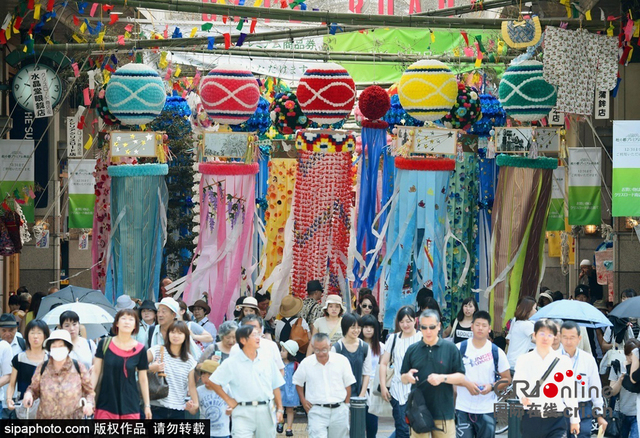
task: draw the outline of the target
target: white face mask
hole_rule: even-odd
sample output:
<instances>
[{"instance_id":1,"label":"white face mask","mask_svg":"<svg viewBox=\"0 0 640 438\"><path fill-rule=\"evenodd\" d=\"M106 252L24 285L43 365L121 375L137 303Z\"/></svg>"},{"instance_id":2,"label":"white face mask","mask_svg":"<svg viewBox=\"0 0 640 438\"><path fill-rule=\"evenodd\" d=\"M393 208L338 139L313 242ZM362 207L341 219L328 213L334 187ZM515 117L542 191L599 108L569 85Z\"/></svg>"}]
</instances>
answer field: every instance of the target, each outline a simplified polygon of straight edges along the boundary
<instances>
[{"instance_id":1,"label":"white face mask","mask_svg":"<svg viewBox=\"0 0 640 438\"><path fill-rule=\"evenodd\" d=\"M69 353L69 351L67 347L56 347L50 349L50 356L56 361L64 361L67 357Z\"/></svg>"}]
</instances>

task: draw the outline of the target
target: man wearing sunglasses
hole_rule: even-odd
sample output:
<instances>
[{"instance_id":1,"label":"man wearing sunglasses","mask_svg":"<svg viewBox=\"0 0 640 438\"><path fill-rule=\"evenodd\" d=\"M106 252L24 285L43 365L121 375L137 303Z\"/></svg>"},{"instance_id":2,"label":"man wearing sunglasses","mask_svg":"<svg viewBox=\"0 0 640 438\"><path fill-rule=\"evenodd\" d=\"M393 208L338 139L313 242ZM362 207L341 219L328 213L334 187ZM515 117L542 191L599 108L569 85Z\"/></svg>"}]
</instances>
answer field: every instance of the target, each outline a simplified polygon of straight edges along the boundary
<instances>
[{"instance_id":1,"label":"man wearing sunglasses","mask_svg":"<svg viewBox=\"0 0 640 438\"><path fill-rule=\"evenodd\" d=\"M401 369L401 379L403 384L415 384L422 392L426 405L434 419L435 425L439 430L434 430L430 433L419 434L412 430L411 438L426 438L431 434L433 438L456 438L453 385L462 385L465 381L465 370L460 352L454 344L439 338L438 334L441 329L441 324L438 312L431 310L425 310L419 317L419 327L423 336L422 341L411 345L406 352Z\"/></svg>"}]
</instances>

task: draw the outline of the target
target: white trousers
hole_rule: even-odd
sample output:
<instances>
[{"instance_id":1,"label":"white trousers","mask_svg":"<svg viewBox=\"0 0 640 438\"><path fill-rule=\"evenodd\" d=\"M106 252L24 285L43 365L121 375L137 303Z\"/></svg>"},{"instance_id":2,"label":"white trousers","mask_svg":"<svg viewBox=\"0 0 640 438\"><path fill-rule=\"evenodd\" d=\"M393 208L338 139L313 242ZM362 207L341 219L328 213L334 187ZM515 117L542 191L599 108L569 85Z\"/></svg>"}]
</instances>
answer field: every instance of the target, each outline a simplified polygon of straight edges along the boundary
<instances>
[{"instance_id":1,"label":"white trousers","mask_svg":"<svg viewBox=\"0 0 640 438\"><path fill-rule=\"evenodd\" d=\"M232 410L232 434L233 438L276 438L276 430L271 409L271 404L266 405L250 406L238 406Z\"/></svg>"},{"instance_id":2,"label":"white trousers","mask_svg":"<svg viewBox=\"0 0 640 438\"><path fill-rule=\"evenodd\" d=\"M309 438L349 438L349 408L344 403L339 407L333 409L314 405L308 413L308 422Z\"/></svg>"}]
</instances>

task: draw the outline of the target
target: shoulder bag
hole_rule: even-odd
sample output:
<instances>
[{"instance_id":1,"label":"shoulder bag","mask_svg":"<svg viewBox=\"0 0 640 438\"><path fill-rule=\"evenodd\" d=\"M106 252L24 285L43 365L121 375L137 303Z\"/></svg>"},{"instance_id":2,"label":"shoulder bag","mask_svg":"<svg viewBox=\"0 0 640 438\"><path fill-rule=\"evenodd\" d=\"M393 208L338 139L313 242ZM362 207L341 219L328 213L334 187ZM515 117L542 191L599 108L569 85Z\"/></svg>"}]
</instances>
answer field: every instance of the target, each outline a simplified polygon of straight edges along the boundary
<instances>
[{"instance_id":1,"label":"shoulder bag","mask_svg":"<svg viewBox=\"0 0 640 438\"><path fill-rule=\"evenodd\" d=\"M396 341L399 335L398 334L394 334L392 345L389 362L387 366L387 372L386 376L385 385L388 390L390 389L392 380L394 375L394 373L391 367L393 364L393 354L395 349ZM376 389L380 394L381 392L380 382L376 388ZM380 367L378 365L378 373Z\"/></svg>"},{"instance_id":2,"label":"shoulder bag","mask_svg":"<svg viewBox=\"0 0 640 438\"><path fill-rule=\"evenodd\" d=\"M163 371L158 373L147 373L148 377L149 395L150 400L157 400L165 398L169 395L169 388L168 383L166 379L166 375ZM161 345L159 355L160 353L160 362L164 363L164 346Z\"/></svg>"},{"instance_id":3,"label":"shoulder bag","mask_svg":"<svg viewBox=\"0 0 640 438\"><path fill-rule=\"evenodd\" d=\"M426 404L426 403L423 393L418 387L428 381L426 380L415 385L414 385L407 399L405 415L412 430L419 434L428 433L432 432L434 430L442 431L442 429L437 428L432 415Z\"/></svg>"},{"instance_id":4,"label":"shoulder bag","mask_svg":"<svg viewBox=\"0 0 640 438\"><path fill-rule=\"evenodd\" d=\"M611 414L604 417L607 422L607 426L605 430L605 437L610 438L617 438L621 436L622 426L624 420L624 416L620 410L620 400L618 397L613 411L605 410L605 412L611 412Z\"/></svg>"},{"instance_id":5,"label":"shoulder bag","mask_svg":"<svg viewBox=\"0 0 640 438\"><path fill-rule=\"evenodd\" d=\"M298 317L295 323L291 327L289 339L293 340L297 342L299 346L299 351L306 354L309 343L309 335L307 331L303 328L302 323L303 319L302 317Z\"/></svg>"}]
</instances>

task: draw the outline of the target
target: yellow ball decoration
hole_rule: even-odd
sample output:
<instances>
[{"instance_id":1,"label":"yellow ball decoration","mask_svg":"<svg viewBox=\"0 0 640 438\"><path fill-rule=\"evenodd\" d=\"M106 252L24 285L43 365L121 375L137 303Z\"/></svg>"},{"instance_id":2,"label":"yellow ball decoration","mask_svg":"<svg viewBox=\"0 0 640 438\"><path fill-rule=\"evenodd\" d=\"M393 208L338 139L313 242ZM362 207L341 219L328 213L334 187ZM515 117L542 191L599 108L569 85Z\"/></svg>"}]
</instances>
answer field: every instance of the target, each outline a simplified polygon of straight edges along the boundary
<instances>
[{"instance_id":1,"label":"yellow ball decoration","mask_svg":"<svg viewBox=\"0 0 640 438\"><path fill-rule=\"evenodd\" d=\"M423 60L410 65L402 76L398 88L398 93L401 105L410 116L422 121L431 121L440 119L450 112L457 98L458 90L456 78L452 71L442 62L434 60Z\"/></svg>"}]
</instances>

